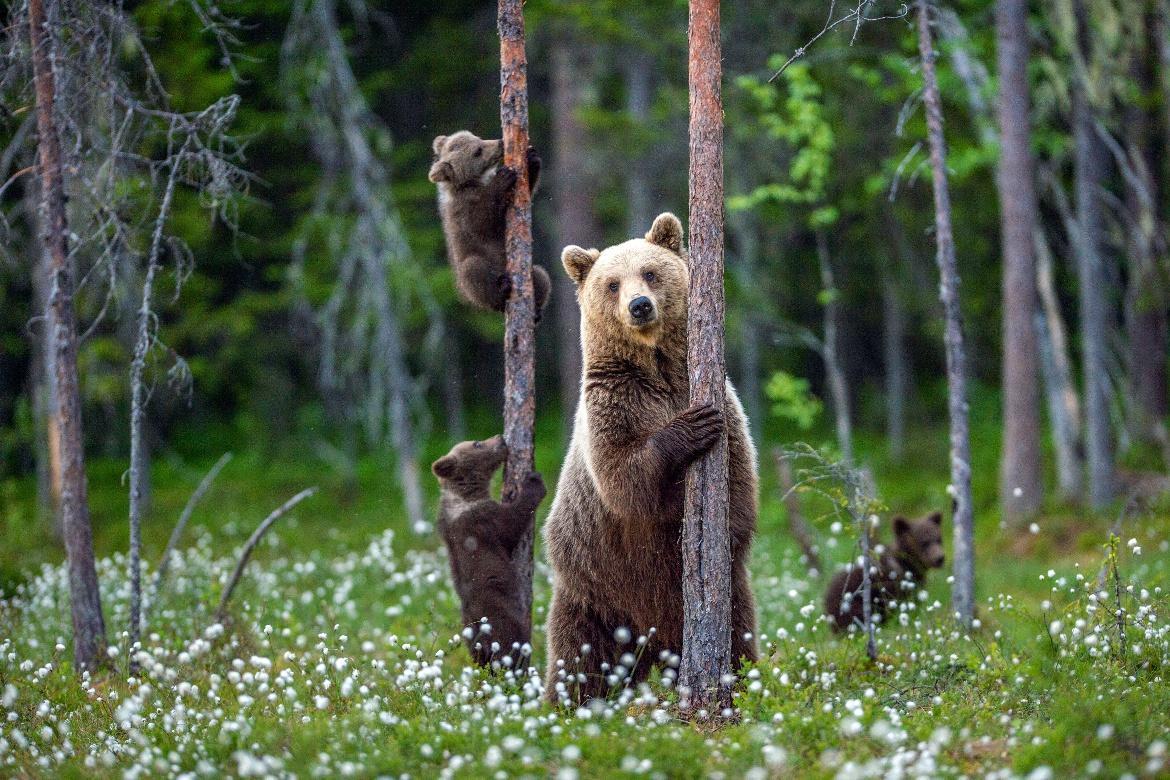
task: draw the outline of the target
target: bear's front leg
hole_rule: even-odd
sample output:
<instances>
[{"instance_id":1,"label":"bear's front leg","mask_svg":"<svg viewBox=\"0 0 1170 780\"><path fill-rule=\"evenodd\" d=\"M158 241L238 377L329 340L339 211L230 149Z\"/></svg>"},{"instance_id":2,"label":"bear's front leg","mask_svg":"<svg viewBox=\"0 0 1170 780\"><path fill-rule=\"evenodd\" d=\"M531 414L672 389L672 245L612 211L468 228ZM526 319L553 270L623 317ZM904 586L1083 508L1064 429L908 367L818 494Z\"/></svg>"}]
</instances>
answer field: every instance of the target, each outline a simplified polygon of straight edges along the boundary
<instances>
[{"instance_id":1,"label":"bear's front leg","mask_svg":"<svg viewBox=\"0 0 1170 780\"><path fill-rule=\"evenodd\" d=\"M651 438L661 450L666 461L676 470L687 466L710 449L724 432L725 424L723 413L710 404L695 404L677 415L669 424Z\"/></svg>"},{"instance_id":2,"label":"bear's front leg","mask_svg":"<svg viewBox=\"0 0 1170 780\"><path fill-rule=\"evenodd\" d=\"M500 267L482 254L471 254L462 259L457 269L456 280L457 287L464 298L477 307L493 311L503 311L511 289L510 280Z\"/></svg>"}]
</instances>

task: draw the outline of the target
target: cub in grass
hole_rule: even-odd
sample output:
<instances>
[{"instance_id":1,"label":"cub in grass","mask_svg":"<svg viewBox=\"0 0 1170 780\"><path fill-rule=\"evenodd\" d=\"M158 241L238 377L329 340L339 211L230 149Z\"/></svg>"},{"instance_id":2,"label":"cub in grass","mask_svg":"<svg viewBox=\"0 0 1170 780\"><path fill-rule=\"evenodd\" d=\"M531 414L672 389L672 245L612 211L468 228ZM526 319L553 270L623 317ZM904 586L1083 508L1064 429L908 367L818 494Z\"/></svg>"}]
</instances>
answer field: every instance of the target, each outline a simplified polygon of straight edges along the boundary
<instances>
[{"instance_id":1,"label":"cub in grass","mask_svg":"<svg viewBox=\"0 0 1170 780\"><path fill-rule=\"evenodd\" d=\"M503 312L511 290L511 280L506 272L505 235L505 216L518 177L517 171L503 165L503 142L498 139L481 139L468 131L460 131L450 136L442 135L435 138L433 144L435 159L428 178L437 185L440 212L451 265L455 273L457 290L466 301L479 308ZM551 285L549 275L542 267L533 265L532 274L537 322L548 299ZM530 192L536 192L542 162L532 147L526 152Z\"/></svg>"},{"instance_id":2,"label":"cub in grass","mask_svg":"<svg viewBox=\"0 0 1170 780\"><path fill-rule=\"evenodd\" d=\"M893 517L894 542L876 559L876 571L871 572L872 614L875 619L883 618L896 602L903 599L923 582L929 569L943 567L945 560L941 532L942 514L934 512L924 517L909 521L903 516ZM852 562L847 568L837 573L829 584L825 598L824 609L835 631L847 631L851 625L863 626L862 567Z\"/></svg>"},{"instance_id":3,"label":"cub in grass","mask_svg":"<svg viewBox=\"0 0 1170 780\"><path fill-rule=\"evenodd\" d=\"M431 469L440 482L440 508L437 527L448 550L453 581L462 606L463 635L474 660L481 665L506 668L519 663L531 652L521 584L510 558L546 492L541 475L530 473L516 501L502 503L492 499L489 491L492 475L506 460L507 448L499 435L485 441L469 441L458 444L446 455L434 462Z\"/></svg>"}]
</instances>

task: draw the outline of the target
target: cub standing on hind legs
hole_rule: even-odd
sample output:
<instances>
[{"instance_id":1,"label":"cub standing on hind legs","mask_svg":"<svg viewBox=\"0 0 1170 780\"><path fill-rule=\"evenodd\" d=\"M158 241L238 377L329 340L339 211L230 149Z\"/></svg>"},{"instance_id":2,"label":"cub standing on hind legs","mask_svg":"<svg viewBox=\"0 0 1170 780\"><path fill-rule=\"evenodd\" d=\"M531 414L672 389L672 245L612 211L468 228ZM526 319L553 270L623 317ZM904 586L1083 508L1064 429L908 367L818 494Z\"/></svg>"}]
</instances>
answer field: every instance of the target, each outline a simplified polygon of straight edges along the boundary
<instances>
[{"instance_id":1,"label":"cub standing on hind legs","mask_svg":"<svg viewBox=\"0 0 1170 780\"><path fill-rule=\"evenodd\" d=\"M433 144L435 159L428 178L438 186L440 212L451 264L455 272L457 289L466 301L480 308L503 312L511 290L510 279L506 271L505 236L505 216L517 178L517 172L503 165L503 142L498 139L481 139L468 131L460 131L452 135L435 137ZM532 274L537 322L548 299L551 279L545 269L533 264ZM530 146L527 155L530 192L536 192L542 162Z\"/></svg>"},{"instance_id":2,"label":"cub standing on hind legs","mask_svg":"<svg viewBox=\"0 0 1170 780\"><path fill-rule=\"evenodd\" d=\"M511 555L546 492L541 476L534 472L527 477L516 502L500 503L491 498L489 487L492 476L506 459L507 449L500 435L484 441L462 442L433 464L432 469L440 484L440 508L437 527L448 549L453 581L462 606L463 634L474 660L481 665L506 667L523 663L530 646L524 627L528 622L522 611L521 583L510 561Z\"/></svg>"}]
</instances>

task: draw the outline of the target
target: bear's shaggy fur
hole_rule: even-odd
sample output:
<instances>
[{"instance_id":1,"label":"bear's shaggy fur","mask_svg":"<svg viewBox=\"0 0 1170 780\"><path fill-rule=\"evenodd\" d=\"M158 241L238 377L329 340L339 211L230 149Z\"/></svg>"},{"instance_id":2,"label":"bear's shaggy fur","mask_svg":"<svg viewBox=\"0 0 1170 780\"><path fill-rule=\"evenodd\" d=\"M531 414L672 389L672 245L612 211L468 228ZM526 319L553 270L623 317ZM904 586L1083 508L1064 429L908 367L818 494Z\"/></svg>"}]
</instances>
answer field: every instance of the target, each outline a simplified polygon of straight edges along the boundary
<instances>
[{"instance_id":1,"label":"bear's shaggy fur","mask_svg":"<svg viewBox=\"0 0 1170 780\"><path fill-rule=\"evenodd\" d=\"M531 649L524 627L528 622L522 612L521 584L510 562L510 556L546 493L540 474L530 474L515 503L500 503L491 498L489 490L491 477L506 459L507 449L499 435L488 440L462 442L431 466L440 484L440 508L437 527L448 549L453 581L462 606L463 634L473 657L478 664L508 667L520 662Z\"/></svg>"},{"instance_id":2,"label":"bear's shaggy fur","mask_svg":"<svg viewBox=\"0 0 1170 780\"><path fill-rule=\"evenodd\" d=\"M927 516L911 521L902 516L893 517L894 540L891 547L881 553L871 574L872 615L876 621L884 617L894 604L921 584L929 568L940 568L945 562L941 533L942 514L935 512ZM829 584L825 599L825 611L835 631L845 631L851 626L863 627L863 567L852 562L847 568L837 573Z\"/></svg>"},{"instance_id":3,"label":"bear's shaggy fur","mask_svg":"<svg viewBox=\"0 0 1170 780\"><path fill-rule=\"evenodd\" d=\"M468 131L460 131L452 135L435 137L433 144L435 159L428 178L438 186L439 206L450 262L455 273L457 289L466 301L480 308L502 312L511 291L511 283L505 267L505 216L517 178L516 170L503 166L503 142L498 139L481 139ZM551 283L546 270L533 264L532 274L537 321L548 299ZM527 159L530 191L535 192L539 178L541 162L534 149L528 148Z\"/></svg>"},{"instance_id":4,"label":"bear's shaggy fur","mask_svg":"<svg viewBox=\"0 0 1170 780\"><path fill-rule=\"evenodd\" d=\"M547 627L549 650L546 695L553 702L601 697L615 686L644 679L653 664L660 662L666 676L673 676L682 644L683 608L680 540L685 469L726 431L728 437L732 568L732 659L756 659L755 610L746 564L757 518L757 463L742 407L729 383L725 409L688 405L687 332L688 265L682 246L682 225L673 214L661 214L645 236L601 251L569 246L561 258L576 287L582 312L583 380L572 438L544 530L547 556L556 576Z\"/></svg>"}]
</instances>

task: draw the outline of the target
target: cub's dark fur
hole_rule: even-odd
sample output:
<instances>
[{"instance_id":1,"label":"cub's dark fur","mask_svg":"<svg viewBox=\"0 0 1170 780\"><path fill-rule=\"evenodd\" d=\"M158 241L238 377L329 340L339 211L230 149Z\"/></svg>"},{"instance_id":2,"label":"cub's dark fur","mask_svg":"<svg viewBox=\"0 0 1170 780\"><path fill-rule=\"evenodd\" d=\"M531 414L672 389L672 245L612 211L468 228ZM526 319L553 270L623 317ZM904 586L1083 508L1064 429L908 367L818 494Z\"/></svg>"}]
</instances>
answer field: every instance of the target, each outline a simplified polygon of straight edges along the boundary
<instances>
[{"instance_id":1,"label":"cub's dark fur","mask_svg":"<svg viewBox=\"0 0 1170 780\"><path fill-rule=\"evenodd\" d=\"M452 135L435 137L433 144L435 159L428 178L438 186L440 211L451 264L455 272L457 288L464 299L477 307L502 312L511 291L510 279L505 270L505 216L517 178L517 172L503 165L503 142L498 139L481 139L468 131L460 131ZM549 274L541 267L534 265L532 271L537 321L547 301L550 289ZM531 192L536 192L542 162L530 146L527 155L528 177Z\"/></svg>"},{"instance_id":2,"label":"cub's dark fur","mask_svg":"<svg viewBox=\"0 0 1170 780\"><path fill-rule=\"evenodd\" d=\"M438 529L448 549L452 576L462 607L463 634L474 659L478 664L507 667L520 662L530 638L525 631L521 585L510 562L510 556L546 492L540 474L530 474L516 502L500 503L491 498L489 488L491 477L506 459L507 449L500 435L485 441L469 441L458 444L445 456L434 462L432 469L440 483L441 495Z\"/></svg>"},{"instance_id":3,"label":"cub's dark fur","mask_svg":"<svg viewBox=\"0 0 1170 780\"><path fill-rule=\"evenodd\" d=\"M914 590L925 578L928 569L941 567L945 561L941 535L941 513L935 512L927 516L911 521L901 516L893 518L894 542L878 559L875 572L871 578L873 616L880 619L908 591ZM863 626L862 566L851 564L848 568L837 573L829 584L825 599L825 614L830 618L834 630L845 631L852 625Z\"/></svg>"}]
</instances>

